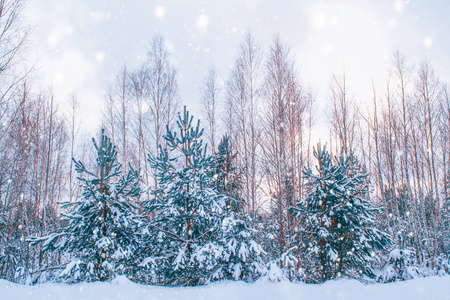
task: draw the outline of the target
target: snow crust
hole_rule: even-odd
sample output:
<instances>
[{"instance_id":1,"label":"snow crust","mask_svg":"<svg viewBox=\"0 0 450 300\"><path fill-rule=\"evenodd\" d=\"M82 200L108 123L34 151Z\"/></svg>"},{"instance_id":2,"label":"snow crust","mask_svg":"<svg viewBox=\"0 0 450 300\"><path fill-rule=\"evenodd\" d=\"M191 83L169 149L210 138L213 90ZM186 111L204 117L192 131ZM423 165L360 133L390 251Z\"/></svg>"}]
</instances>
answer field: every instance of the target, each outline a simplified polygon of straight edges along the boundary
<instances>
[{"instance_id":1,"label":"snow crust","mask_svg":"<svg viewBox=\"0 0 450 300\"><path fill-rule=\"evenodd\" d=\"M435 277L419 278L408 281L383 284L363 284L355 280L349 280L329 281L320 285L297 283L291 283L284 281L276 283L261 280L252 284L241 282L224 281L200 287L188 287L172 288L138 285L123 277L119 277L109 282L66 284L54 284L50 283L34 286L27 286L15 284L4 280L0 280L0 294L2 300L16 299L55 299L68 300L83 299L87 300L138 299L158 299L165 300L172 299L177 300L204 299L225 300L240 299L251 300L274 299L278 300L287 299L294 299L298 300L307 299L315 300L340 299L359 299L369 300L392 299L398 300L435 299L443 300L450 299L450 277Z\"/></svg>"}]
</instances>

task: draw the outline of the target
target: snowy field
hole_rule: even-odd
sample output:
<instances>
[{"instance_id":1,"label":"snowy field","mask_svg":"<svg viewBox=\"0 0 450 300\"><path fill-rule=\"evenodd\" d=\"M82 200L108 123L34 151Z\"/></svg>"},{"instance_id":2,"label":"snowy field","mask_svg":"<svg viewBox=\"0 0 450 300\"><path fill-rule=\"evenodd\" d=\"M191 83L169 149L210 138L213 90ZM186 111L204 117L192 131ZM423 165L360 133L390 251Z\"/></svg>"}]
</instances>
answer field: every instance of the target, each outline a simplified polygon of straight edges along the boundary
<instances>
[{"instance_id":1,"label":"snowy field","mask_svg":"<svg viewBox=\"0 0 450 300\"><path fill-rule=\"evenodd\" d=\"M194 299L230 300L235 299L253 300L270 299L280 300L285 299L293 299L297 300L306 299L322 300L331 299L348 299L369 300L392 299L397 300L432 299L441 300L450 299L450 277L428 277L398 283L365 285L353 280L329 281L322 285L291 284L286 282L278 283L264 282L260 281L254 284L248 284L241 282L223 282L201 287L189 288L171 288L137 285L124 278L119 278L109 283L53 284L49 283L37 286L23 286L0 280L0 299L5 300L13 299L17 300L32 299L65 299L69 300L82 299L88 300L139 299L189 300Z\"/></svg>"}]
</instances>

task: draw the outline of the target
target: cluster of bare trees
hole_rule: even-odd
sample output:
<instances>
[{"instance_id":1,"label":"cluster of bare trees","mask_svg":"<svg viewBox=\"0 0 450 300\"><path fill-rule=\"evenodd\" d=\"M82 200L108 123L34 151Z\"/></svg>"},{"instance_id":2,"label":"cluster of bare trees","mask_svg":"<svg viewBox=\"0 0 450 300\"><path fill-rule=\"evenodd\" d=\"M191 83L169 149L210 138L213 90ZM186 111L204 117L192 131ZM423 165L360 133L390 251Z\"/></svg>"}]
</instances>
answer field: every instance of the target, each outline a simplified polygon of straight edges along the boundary
<instances>
[{"instance_id":1,"label":"cluster of bare trees","mask_svg":"<svg viewBox=\"0 0 450 300\"><path fill-rule=\"evenodd\" d=\"M266 58L261 46L249 32L240 46L235 63L225 87L223 120L225 125L225 133L229 136L232 148L237 158L237 168L240 176L239 195L246 204L246 209L252 217L263 216L270 218L274 223L273 246L279 256L285 249L288 238L294 234L295 222L290 209L302 195L302 170L309 160L308 152L312 122L312 105L314 99L298 78L293 58L290 53L288 46L284 44L278 36L274 38Z\"/></svg>"},{"instance_id":2,"label":"cluster of bare trees","mask_svg":"<svg viewBox=\"0 0 450 300\"><path fill-rule=\"evenodd\" d=\"M26 240L27 236L44 234L58 225L57 203L66 196L67 173L66 168L68 159L66 148L68 137L65 121L58 112L51 92L38 90L34 85L33 72L19 63L29 31L20 24L19 18L23 5L23 1L15 1L1 0L0 5L0 160L0 277L12 279L22 275L24 267L43 264L43 257L37 255L37 251L28 246Z\"/></svg>"},{"instance_id":3,"label":"cluster of bare trees","mask_svg":"<svg viewBox=\"0 0 450 300\"><path fill-rule=\"evenodd\" d=\"M162 136L166 131L166 126L172 124L178 111L180 102L177 93L176 70L171 66L168 53L162 36L157 35L152 39L146 61L135 70L129 71L126 67L116 76L116 80L110 87L107 95L103 119L103 125L106 131L112 138L112 142L118 146L120 158L125 164L130 163L141 169L146 184L154 184L147 160L148 155L158 156L159 150L158 145L164 144Z\"/></svg>"}]
</instances>

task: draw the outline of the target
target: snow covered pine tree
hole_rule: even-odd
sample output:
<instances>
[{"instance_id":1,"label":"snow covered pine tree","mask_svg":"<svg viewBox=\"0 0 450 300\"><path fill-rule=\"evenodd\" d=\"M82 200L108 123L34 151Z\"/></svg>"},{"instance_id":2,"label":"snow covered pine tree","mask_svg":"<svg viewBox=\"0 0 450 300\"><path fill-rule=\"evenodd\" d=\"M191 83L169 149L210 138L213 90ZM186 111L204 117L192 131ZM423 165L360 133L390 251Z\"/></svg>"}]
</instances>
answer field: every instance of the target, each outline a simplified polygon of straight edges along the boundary
<instances>
[{"instance_id":1,"label":"snow covered pine tree","mask_svg":"<svg viewBox=\"0 0 450 300\"><path fill-rule=\"evenodd\" d=\"M98 155L96 161L98 167L95 173L87 170L82 162L74 160L76 170L81 176L77 179L82 182L83 190L81 198L75 201L61 203L63 220L67 221L67 225L55 233L43 238L31 239L32 245L43 242L42 251L60 251L63 257L69 261L64 270L57 275L66 282L108 280L118 274L129 274L132 270L132 256L138 245L138 240L141 218L135 214L136 210L132 203L132 199L139 199L141 192L139 181L139 172L129 166L130 171L125 176L121 176L121 164L116 162L117 151L102 129L101 142L99 146L93 138L94 146Z\"/></svg>"},{"instance_id":2,"label":"snow covered pine tree","mask_svg":"<svg viewBox=\"0 0 450 300\"><path fill-rule=\"evenodd\" d=\"M198 285L221 279L254 280L264 269L262 258L264 252L260 245L251 239L252 231L245 222L231 209L234 199L217 191L211 178L212 158L206 154L206 147L201 138L203 132L200 128L200 121L194 128L192 124L193 118L184 106L184 113L178 116L177 125L179 134L167 128L167 133L164 137L168 147L160 147L159 157L148 158L155 170L158 184L153 192L153 196L143 207L152 217L149 224L149 232L145 258L141 264L143 271L150 275L149 281L166 285Z\"/></svg>"},{"instance_id":3,"label":"snow covered pine tree","mask_svg":"<svg viewBox=\"0 0 450 300\"><path fill-rule=\"evenodd\" d=\"M210 174L213 180L214 186L218 192L229 196L235 199L232 204L237 205L231 208L236 212L241 212L244 208L244 200L239 199L238 190L240 186L239 183L240 177L237 171L236 164L236 155L231 153L231 147L229 137L225 134L222 138L218 146L217 152L213 155L213 168L211 168Z\"/></svg>"},{"instance_id":4,"label":"snow covered pine tree","mask_svg":"<svg viewBox=\"0 0 450 300\"><path fill-rule=\"evenodd\" d=\"M313 154L318 160L317 175L310 169L305 169L304 174L307 180L308 195L297 203L298 211L297 215L304 218L305 225L303 229L299 230L300 238L300 253L309 257L309 261L315 261L314 265L307 268L305 276L311 281L320 282L343 276L355 278L364 275L372 277L373 273L370 267L370 263L376 249L383 249L390 244L390 238L383 232L376 229L373 217L374 209L370 207L372 203L366 198L368 191L367 176L364 172L354 156L346 156L342 154L333 160L324 145L323 149L319 143Z\"/></svg>"}]
</instances>

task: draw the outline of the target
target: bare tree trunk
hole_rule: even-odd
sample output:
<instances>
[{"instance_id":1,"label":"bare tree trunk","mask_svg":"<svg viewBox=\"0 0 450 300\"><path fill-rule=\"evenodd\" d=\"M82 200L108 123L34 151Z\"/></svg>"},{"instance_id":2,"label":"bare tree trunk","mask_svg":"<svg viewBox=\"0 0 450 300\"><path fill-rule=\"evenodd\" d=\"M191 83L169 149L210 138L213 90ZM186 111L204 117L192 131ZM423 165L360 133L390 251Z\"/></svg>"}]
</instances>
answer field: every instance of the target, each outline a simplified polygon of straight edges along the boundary
<instances>
[{"instance_id":1,"label":"bare tree trunk","mask_svg":"<svg viewBox=\"0 0 450 300\"><path fill-rule=\"evenodd\" d=\"M439 193L436 168L435 145L435 125L436 121L435 112L435 107L439 91L440 85L438 80L428 63L422 63L419 72L419 79L417 86L425 112L424 120L425 124L426 146L427 144L426 158L430 182L431 194L434 195L435 207L438 212L440 209Z\"/></svg>"},{"instance_id":2,"label":"bare tree trunk","mask_svg":"<svg viewBox=\"0 0 450 300\"><path fill-rule=\"evenodd\" d=\"M70 156L69 165L70 163L69 172L69 195L70 201L74 201L74 186L73 188L74 183L73 180L74 176L73 171L73 163L72 159L74 156L75 145L76 131L76 118L78 103L77 98L78 97L74 94L73 93L70 99L70 109L71 107L70 116L70 124L71 128L70 135Z\"/></svg>"},{"instance_id":3,"label":"bare tree trunk","mask_svg":"<svg viewBox=\"0 0 450 300\"><path fill-rule=\"evenodd\" d=\"M333 75L332 80L330 84L331 98L332 112L330 118L331 125L333 132L338 137L339 147L336 152L341 152L347 155L353 154L354 142L355 134L356 114L354 106L354 102L352 98L348 96L345 73L344 73L341 79Z\"/></svg>"},{"instance_id":4,"label":"bare tree trunk","mask_svg":"<svg viewBox=\"0 0 450 300\"><path fill-rule=\"evenodd\" d=\"M257 160L258 155L260 130L257 121L258 104L257 97L261 87L260 68L262 57L259 44L255 40L249 32L240 46L236 62L226 86L227 97L226 108L230 113L231 118L234 128L230 136L231 142L237 150L237 159L238 167L244 176L243 180L244 184L242 194L247 204L247 209L253 217L256 215L257 199L257 193L260 184L257 178L257 171L258 167Z\"/></svg>"},{"instance_id":5,"label":"bare tree trunk","mask_svg":"<svg viewBox=\"0 0 450 300\"><path fill-rule=\"evenodd\" d=\"M396 72L398 83L398 87L401 100L401 123L403 139L401 148L402 148L401 158L403 173L405 177L403 179L403 184L411 191L410 182L409 167L408 163L409 159L409 135L408 128L409 124L407 114L408 116L408 103L407 86L409 82L411 74L410 69L406 65L404 57L397 51L394 55L395 72Z\"/></svg>"},{"instance_id":6,"label":"bare tree trunk","mask_svg":"<svg viewBox=\"0 0 450 300\"><path fill-rule=\"evenodd\" d=\"M290 213L290 206L294 204L295 199L299 196L297 186L300 181L300 175L296 171L304 165L302 147L306 102L303 98L303 94L299 86L293 62L289 57L289 51L281 42L277 35L273 41L266 67L267 71L264 96L267 104L264 120L264 152L267 178L269 178L269 185L270 193L276 198L279 230L278 244L280 256L287 247L287 239L293 232L293 218Z\"/></svg>"},{"instance_id":7,"label":"bare tree trunk","mask_svg":"<svg viewBox=\"0 0 450 300\"><path fill-rule=\"evenodd\" d=\"M54 114L53 105L54 98L53 93L50 97L50 100L49 125L47 129L48 131L47 143L48 142L47 146L46 161L45 182L44 199L43 213L42 217L43 229L44 233L47 230L45 229L46 223L46 210L48 203L49 199L48 199L50 168L52 151L53 131L53 118Z\"/></svg>"},{"instance_id":8,"label":"bare tree trunk","mask_svg":"<svg viewBox=\"0 0 450 300\"><path fill-rule=\"evenodd\" d=\"M216 136L216 126L217 128L216 119L217 109L219 98L220 88L218 84L217 79L216 69L212 66L208 71L208 72L204 79L201 94L201 101L203 108L203 114L206 121L207 135L211 149L211 153L215 154L216 144L215 146Z\"/></svg>"}]
</instances>

